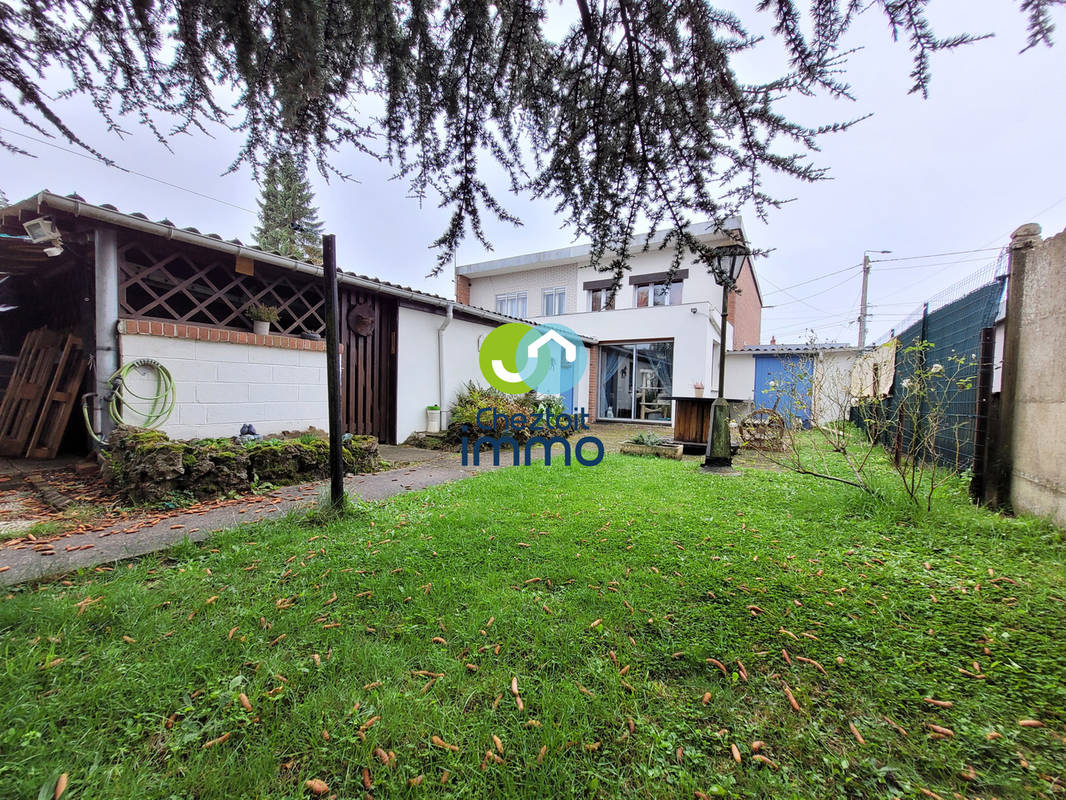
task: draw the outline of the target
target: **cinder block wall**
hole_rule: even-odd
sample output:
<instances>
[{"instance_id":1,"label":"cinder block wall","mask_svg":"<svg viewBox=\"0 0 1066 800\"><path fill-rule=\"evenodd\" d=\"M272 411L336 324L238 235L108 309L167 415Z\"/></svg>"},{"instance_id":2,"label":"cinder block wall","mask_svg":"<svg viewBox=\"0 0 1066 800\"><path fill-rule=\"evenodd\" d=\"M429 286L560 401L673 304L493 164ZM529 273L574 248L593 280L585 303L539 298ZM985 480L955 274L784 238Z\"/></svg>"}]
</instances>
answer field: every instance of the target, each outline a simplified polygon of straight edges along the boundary
<instances>
[{"instance_id":1,"label":"cinder block wall","mask_svg":"<svg viewBox=\"0 0 1066 800\"><path fill-rule=\"evenodd\" d=\"M328 426L324 342L277 335L257 337L252 334L197 326L155 322L121 320L119 341L123 365L141 358L155 359L170 371L176 384L176 409L161 429L174 439L236 436L244 423L252 423L260 434ZM127 383L139 395L155 394L155 373L135 371ZM131 402L133 412L147 409L147 401ZM137 413L129 413L130 420L136 423Z\"/></svg>"}]
</instances>

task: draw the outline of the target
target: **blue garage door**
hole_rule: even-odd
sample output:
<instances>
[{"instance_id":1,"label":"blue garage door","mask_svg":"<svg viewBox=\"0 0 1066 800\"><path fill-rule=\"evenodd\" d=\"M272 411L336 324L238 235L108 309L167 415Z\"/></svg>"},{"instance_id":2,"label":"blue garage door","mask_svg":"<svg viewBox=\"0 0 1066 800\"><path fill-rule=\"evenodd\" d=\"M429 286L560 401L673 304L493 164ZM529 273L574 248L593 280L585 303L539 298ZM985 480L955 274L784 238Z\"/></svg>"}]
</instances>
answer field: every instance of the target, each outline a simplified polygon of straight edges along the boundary
<instances>
[{"instance_id":1,"label":"blue garage door","mask_svg":"<svg viewBox=\"0 0 1066 800\"><path fill-rule=\"evenodd\" d=\"M755 368L754 402L757 407L775 408L789 424L798 419L805 428L810 426L812 358L804 355L755 355Z\"/></svg>"}]
</instances>

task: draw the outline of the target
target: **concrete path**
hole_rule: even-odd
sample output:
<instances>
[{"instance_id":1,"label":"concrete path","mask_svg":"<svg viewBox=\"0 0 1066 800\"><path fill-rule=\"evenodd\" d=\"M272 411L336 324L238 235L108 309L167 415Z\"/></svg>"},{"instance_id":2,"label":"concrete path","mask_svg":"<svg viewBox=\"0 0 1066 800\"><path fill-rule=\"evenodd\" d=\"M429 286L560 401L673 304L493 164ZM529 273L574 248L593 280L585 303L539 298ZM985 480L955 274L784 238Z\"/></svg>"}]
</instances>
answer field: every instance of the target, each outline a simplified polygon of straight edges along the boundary
<instances>
[{"instance_id":1,"label":"concrete path","mask_svg":"<svg viewBox=\"0 0 1066 800\"><path fill-rule=\"evenodd\" d=\"M328 482L321 481L282 488L261 497L221 501L183 513L145 514L150 524L128 520L104 530L71 534L0 549L0 586L53 577L80 569L106 564L164 549L185 539L201 541L224 529L250 523L297 508L314 504L328 489ZM457 454L411 448L382 447L382 457L396 468L378 473L350 476L345 481L346 491L367 500L379 500L406 492L455 481L493 467L463 467Z\"/></svg>"}]
</instances>

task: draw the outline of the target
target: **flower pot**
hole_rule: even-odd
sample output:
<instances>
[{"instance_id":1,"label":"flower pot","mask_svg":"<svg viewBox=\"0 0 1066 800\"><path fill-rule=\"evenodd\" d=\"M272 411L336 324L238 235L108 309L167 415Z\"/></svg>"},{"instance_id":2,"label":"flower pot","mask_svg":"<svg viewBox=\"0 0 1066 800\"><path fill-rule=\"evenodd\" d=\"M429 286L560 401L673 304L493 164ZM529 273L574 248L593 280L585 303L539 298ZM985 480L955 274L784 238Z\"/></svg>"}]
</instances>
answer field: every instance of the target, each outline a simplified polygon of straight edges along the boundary
<instances>
[{"instance_id":1,"label":"flower pot","mask_svg":"<svg viewBox=\"0 0 1066 800\"><path fill-rule=\"evenodd\" d=\"M269 334L270 324L268 321L257 321L253 321L253 330L254 334L264 336Z\"/></svg>"},{"instance_id":2,"label":"flower pot","mask_svg":"<svg viewBox=\"0 0 1066 800\"><path fill-rule=\"evenodd\" d=\"M441 413L440 409L427 409L427 433L439 433L441 429Z\"/></svg>"},{"instance_id":3,"label":"flower pot","mask_svg":"<svg viewBox=\"0 0 1066 800\"><path fill-rule=\"evenodd\" d=\"M704 387L694 387L694 396L701 399L704 395Z\"/></svg>"},{"instance_id":4,"label":"flower pot","mask_svg":"<svg viewBox=\"0 0 1066 800\"><path fill-rule=\"evenodd\" d=\"M679 444L651 445L643 445L630 442L626 442L621 445L620 450L621 454L644 456L650 456L678 460L682 460L683 446Z\"/></svg>"}]
</instances>

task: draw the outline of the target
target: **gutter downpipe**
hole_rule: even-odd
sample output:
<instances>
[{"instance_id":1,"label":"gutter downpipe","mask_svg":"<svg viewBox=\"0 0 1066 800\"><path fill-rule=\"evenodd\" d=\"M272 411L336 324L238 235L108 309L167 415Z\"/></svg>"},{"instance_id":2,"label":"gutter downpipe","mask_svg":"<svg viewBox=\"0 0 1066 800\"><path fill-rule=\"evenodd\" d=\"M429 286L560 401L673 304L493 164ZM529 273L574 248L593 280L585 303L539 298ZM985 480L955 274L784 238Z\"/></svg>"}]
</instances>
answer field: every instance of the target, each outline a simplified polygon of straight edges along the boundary
<instances>
[{"instance_id":1,"label":"gutter downpipe","mask_svg":"<svg viewBox=\"0 0 1066 800\"><path fill-rule=\"evenodd\" d=\"M112 389L107 379L119 369L118 334L118 317L119 313L117 235L114 229L97 227L94 232L95 288L95 323L94 327L95 349L94 367L96 400L95 425L100 437L104 439L114 426L107 410L107 399Z\"/></svg>"},{"instance_id":2,"label":"gutter downpipe","mask_svg":"<svg viewBox=\"0 0 1066 800\"><path fill-rule=\"evenodd\" d=\"M445 357L445 332L453 320L454 303L449 301L446 307L446 314L445 319L438 329L438 377L439 403L441 410L441 425L442 429L447 425L445 408L446 396Z\"/></svg>"}]
</instances>

